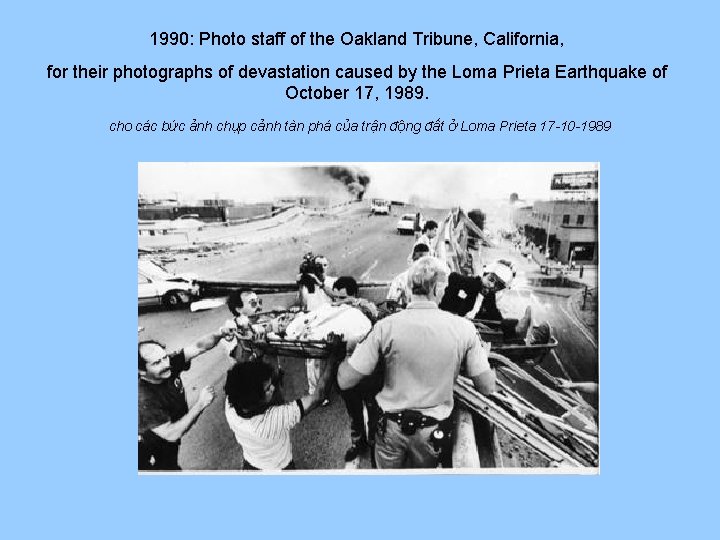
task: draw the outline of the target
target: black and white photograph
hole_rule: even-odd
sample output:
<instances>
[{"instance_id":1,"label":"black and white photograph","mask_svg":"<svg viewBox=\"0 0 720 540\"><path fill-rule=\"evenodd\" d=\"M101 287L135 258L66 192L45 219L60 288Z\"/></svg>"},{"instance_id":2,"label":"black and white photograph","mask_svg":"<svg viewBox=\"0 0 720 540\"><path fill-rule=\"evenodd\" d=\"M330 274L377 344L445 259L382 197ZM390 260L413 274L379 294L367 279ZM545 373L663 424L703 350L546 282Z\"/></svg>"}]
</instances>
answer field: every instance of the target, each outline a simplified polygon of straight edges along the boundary
<instances>
[{"instance_id":1,"label":"black and white photograph","mask_svg":"<svg viewBox=\"0 0 720 540\"><path fill-rule=\"evenodd\" d=\"M418 163L184 163L139 162L138 170L138 473L317 474L427 474L532 473L597 474L599 470L599 355L598 351L599 171L598 162Z\"/></svg>"}]
</instances>

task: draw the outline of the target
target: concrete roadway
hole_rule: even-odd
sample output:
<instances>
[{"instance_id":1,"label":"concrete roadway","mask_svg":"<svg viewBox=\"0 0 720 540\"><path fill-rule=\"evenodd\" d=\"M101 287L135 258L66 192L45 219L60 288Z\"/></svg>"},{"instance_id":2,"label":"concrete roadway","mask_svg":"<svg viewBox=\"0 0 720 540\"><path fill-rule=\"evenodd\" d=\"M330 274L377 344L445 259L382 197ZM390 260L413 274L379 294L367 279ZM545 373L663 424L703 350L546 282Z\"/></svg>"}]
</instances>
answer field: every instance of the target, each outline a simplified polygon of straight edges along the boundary
<instances>
[{"instance_id":1,"label":"concrete roadway","mask_svg":"<svg viewBox=\"0 0 720 540\"><path fill-rule=\"evenodd\" d=\"M277 236L262 242L238 246L217 255L211 255L201 259L189 254L187 261L180 257L175 266L176 271L192 271L207 279L221 280L244 280L287 281L295 279L303 254L309 251L326 256L330 262L329 275L352 275L359 281L381 281L390 280L406 268L406 259L414 241L412 236L397 234L396 226L400 213L415 213L415 207L408 207L389 216L370 216L367 207L350 207L349 211L323 216L308 216L266 231L265 236L272 237L272 230L277 230ZM423 209L426 219L442 219L447 215L447 211ZM302 232L311 229L311 234Z\"/></svg>"},{"instance_id":2,"label":"concrete roadway","mask_svg":"<svg viewBox=\"0 0 720 540\"><path fill-rule=\"evenodd\" d=\"M307 250L328 256L331 275L353 275L359 281L387 281L406 268L406 258L413 244L413 237L398 235L394 229L398 216L368 216L365 210L354 209L344 215L313 218L327 221L327 227L305 236L298 231L289 237L235 248L211 259L179 258L175 269L196 271L202 276L220 280L293 280L300 261ZM194 403L201 386L214 385L217 397L182 440L179 465L188 470L237 470L242 468L242 453L225 421L223 384L225 374L231 364L222 345L195 360L190 371L183 375L189 404ZM564 369L574 380L597 380L597 352L562 309L567 301L567 290L547 291L566 296L545 295L531 290L521 290L509 296L514 312L529 302L535 306L537 320L548 319L561 343L562 367L550 364L551 359L543 364L553 375L562 375ZM349 425L343 402L338 395L333 395L330 406L312 411L292 433L296 466L302 469L336 469L344 467L344 454L349 444ZM145 339L153 338L163 341L172 349L181 347L218 328L230 316L225 308L193 313L188 310L140 312L138 324L144 328L139 337ZM304 360L283 358L281 365L286 370L285 397L294 400L306 391ZM428 218L442 218L446 211L424 211Z\"/></svg>"}]
</instances>

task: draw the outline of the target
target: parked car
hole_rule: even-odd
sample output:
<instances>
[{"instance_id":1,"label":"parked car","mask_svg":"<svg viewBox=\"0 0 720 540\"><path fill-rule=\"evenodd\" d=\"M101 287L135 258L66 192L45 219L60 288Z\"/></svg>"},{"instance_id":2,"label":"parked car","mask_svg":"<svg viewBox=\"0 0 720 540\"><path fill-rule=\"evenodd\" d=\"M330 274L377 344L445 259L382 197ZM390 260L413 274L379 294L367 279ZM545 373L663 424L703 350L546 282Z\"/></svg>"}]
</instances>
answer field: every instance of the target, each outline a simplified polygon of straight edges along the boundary
<instances>
[{"instance_id":1,"label":"parked car","mask_svg":"<svg viewBox=\"0 0 720 540\"><path fill-rule=\"evenodd\" d=\"M413 234L416 230L419 231L424 227L425 220L421 213L415 214L403 214L397 223L396 227L399 234Z\"/></svg>"},{"instance_id":2,"label":"parked car","mask_svg":"<svg viewBox=\"0 0 720 540\"><path fill-rule=\"evenodd\" d=\"M170 272L158 262L148 259L138 260L138 306L157 305L161 304L168 308L174 308L191 302L199 296L199 286L194 275L179 275Z\"/></svg>"}]
</instances>

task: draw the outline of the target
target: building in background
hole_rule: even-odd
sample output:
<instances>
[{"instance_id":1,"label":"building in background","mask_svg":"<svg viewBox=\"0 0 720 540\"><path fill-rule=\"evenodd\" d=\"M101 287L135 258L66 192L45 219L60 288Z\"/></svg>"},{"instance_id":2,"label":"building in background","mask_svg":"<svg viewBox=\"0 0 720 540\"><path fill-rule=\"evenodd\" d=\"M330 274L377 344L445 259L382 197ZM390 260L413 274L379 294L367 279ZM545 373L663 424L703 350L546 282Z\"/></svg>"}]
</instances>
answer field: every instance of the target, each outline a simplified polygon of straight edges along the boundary
<instances>
[{"instance_id":1,"label":"building in background","mask_svg":"<svg viewBox=\"0 0 720 540\"><path fill-rule=\"evenodd\" d=\"M198 205L204 206L223 207L231 207L235 206L235 201L231 199L223 199L215 198L213 199L203 199L198 201Z\"/></svg>"},{"instance_id":2,"label":"building in background","mask_svg":"<svg viewBox=\"0 0 720 540\"><path fill-rule=\"evenodd\" d=\"M515 225L527 238L553 258L567 264L573 261L579 264L598 264L598 171L590 171L559 173L554 174L551 181L551 200L535 201L532 206L526 206L515 209L513 219Z\"/></svg>"}]
</instances>

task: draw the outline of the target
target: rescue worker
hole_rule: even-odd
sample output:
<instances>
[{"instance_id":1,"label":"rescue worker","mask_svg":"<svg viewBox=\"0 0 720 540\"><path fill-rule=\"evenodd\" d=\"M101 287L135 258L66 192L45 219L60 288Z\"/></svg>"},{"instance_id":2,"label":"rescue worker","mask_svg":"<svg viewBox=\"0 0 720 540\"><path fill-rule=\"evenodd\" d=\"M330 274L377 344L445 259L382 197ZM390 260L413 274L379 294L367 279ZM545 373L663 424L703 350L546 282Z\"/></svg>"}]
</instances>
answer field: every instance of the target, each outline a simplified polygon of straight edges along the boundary
<instances>
[{"instance_id":1,"label":"rescue worker","mask_svg":"<svg viewBox=\"0 0 720 540\"><path fill-rule=\"evenodd\" d=\"M228 372L225 385L226 400L225 413L227 422L243 452L244 470L291 470L295 468L290 431L296 425L321 401L331 380L332 367L329 363L323 367L318 384L318 391L289 402L279 401L276 396L280 395L281 380L271 366L261 361L237 363Z\"/></svg>"},{"instance_id":2,"label":"rescue worker","mask_svg":"<svg viewBox=\"0 0 720 540\"><path fill-rule=\"evenodd\" d=\"M350 430L351 444L345 455L345 462L350 463L371 448L374 442L374 429L377 422L377 406L375 402L375 396L382 387L383 369L379 364L372 376L364 378L356 387L340 392L350 419ZM350 276L340 276L335 282L333 286L335 293L335 304L349 305L361 311L373 325L378 321L378 310L374 304L358 296L358 286L356 280ZM366 411L368 420L366 427L364 410Z\"/></svg>"},{"instance_id":3,"label":"rescue worker","mask_svg":"<svg viewBox=\"0 0 720 540\"><path fill-rule=\"evenodd\" d=\"M146 340L138 343L138 470L180 470L178 463L178 455L181 439L193 425L202 413L213 401L215 395L213 386L207 386L201 389L197 400L192 407L188 407L181 373L190 369L192 361L214 348L224 337L232 334L232 326L226 325L175 352L168 352L163 344L154 340Z\"/></svg>"},{"instance_id":4,"label":"rescue worker","mask_svg":"<svg viewBox=\"0 0 720 540\"><path fill-rule=\"evenodd\" d=\"M412 254L412 260L408 265L408 269L396 276L391 283L388 291L386 299L396 303L400 307L404 308L410 300L410 292L407 279L409 268L414 262L421 258L430 254L430 249L425 243L419 243L414 246Z\"/></svg>"},{"instance_id":5,"label":"rescue worker","mask_svg":"<svg viewBox=\"0 0 720 540\"><path fill-rule=\"evenodd\" d=\"M509 287L516 274L514 266L508 261L500 260L483 268L481 276L468 276L454 272L450 274L447 288L440 304L440 309L454 313L461 316L483 310L482 302L486 302L485 298L492 299L493 310L492 315L496 315L500 318L495 302L495 294ZM488 318L497 318L493 316Z\"/></svg>"},{"instance_id":6,"label":"rescue worker","mask_svg":"<svg viewBox=\"0 0 720 540\"><path fill-rule=\"evenodd\" d=\"M415 262L408 272L408 282L411 292L411 301L406 310L391 315L379 321L364 341L359 344L350 358L342 362L338 371L338 384L342 390L354 387L373 372L379 361L385 362L385 378L383 387L376 399L381 411L376 433L375 460L378 468L435 468L438 464L453 407L453 386L461 370L471 378L476 389L485 395L495 391L495 375L488 362L489 346L482 343L470 321L438 309L438 305L444 293L450 271L444 263L437 258L426 256Z\"/></svg>"},{"instance_id":7,"label":"rescue worker","mask_svg":"<svg viewBox=\"0 0 720 540\"><path fill-rule=\"evenodd\" d=\"M298 298L302 311L284 329L285 337L292 339L323 339L330 333L344 336L348 350L352 350L359 339L363 338L369 332L371 325L370 321L361 311L349 305L333 305L323 286L326 278L324 272L325 268L319 259L325 259L308 252L302 261L298 278ZM320 359L309 358L305 361L309 394L315 393L324 361ZM326 395L320 405L327 406L331 402Z\"/></svg>"},{"instance_id":8,"label":"rescue worker","mask_svg":"<svg viewBox=\"0 0 720 540\"><path fill-rule=\"evenodd\" d=\"M545 322L537 326L533 326L531 306L527 306L523 316L519 319L504 318L497 306L497 294L511 285L516 275L516 267L509 261L501 259L483 268L481 276L467 276L454 272L450 274L448 286L440 304L440 309L462 316L467 316L472 318L499 321L505 343L520 343L524 342L529 344L546 343L550 340L550 332L549 325Z\"/></svg>"},{"instance_id":9,"label":"rescue worker","mask_svg":"<svg viewBox=\"0 0 720 540\"><path fill-rule=\"evenodd\" d=\"M435 243L432 241L436 238L438 231L438 223L433 220L428 220L423 226L421 235L416 240L413 246L413 249L407 258L408 266L415 260L414 258L415 248L419 245L423 245L427 246L429 254L436 257L436 253L433 247Z\"/></svg>"},{"instance_id":10,"label":"rescue worker","mask_svg":"<svg viewBox=\"0 0 720 540\"><path fill-rule=\"evenodd\" d=\"M256 314L262 312L262 301L253 290L234 290L229 296L227 300L227 307L232 314L234 323L239 326L246 326L250 324L249 316L254 318ZM236 336L233 335L224 345L229 355L234 361L243 362L257 359L257 355L241 346Z\"/></svg>"}]
</instances>

